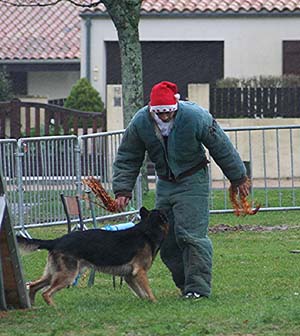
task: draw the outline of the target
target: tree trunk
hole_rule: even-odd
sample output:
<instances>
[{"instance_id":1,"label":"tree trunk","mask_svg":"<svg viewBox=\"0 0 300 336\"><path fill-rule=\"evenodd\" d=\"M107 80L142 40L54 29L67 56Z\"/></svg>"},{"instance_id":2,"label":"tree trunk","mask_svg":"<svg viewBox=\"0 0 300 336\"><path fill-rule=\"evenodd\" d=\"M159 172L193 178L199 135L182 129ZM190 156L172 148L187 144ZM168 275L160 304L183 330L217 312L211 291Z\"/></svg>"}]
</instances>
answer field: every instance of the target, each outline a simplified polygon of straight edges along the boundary
<instances>
[{"instance_id":1,"label":"tree trunk","mask_svg":"<svg viewBox=\"0 0 300 336\"><path fill-rule=\"evenodd\" d=\"M140 18L140 11L142 0L125 0L121 1L117 0L102 0L117 30L120 49L121 63L122 93L124 123L124 127L127 127L131 119L138 109L142 107L144 103L143 94L143 82L142 59L141 45L139 39L139 31L138 27ZM145 161L141 169L142 177L142 188L144 193L149 191L146 167Z\"/></svg>"},{"instance_id":2,"label":"tree trunk","mask_svg":"<svg viewBox=\"0 0 300 336\"><path fill-rule=\"evenodd\" d=\"M102 0L117 30L120 48L121 64L122 91L123 105L124 127L126 127L137 110L143 106L143 80L141 47L139 39L139 32L138 28L140 16L140 9L142 0L127 0L123 1L115 0Z\"/></svg>"}]
</instances>

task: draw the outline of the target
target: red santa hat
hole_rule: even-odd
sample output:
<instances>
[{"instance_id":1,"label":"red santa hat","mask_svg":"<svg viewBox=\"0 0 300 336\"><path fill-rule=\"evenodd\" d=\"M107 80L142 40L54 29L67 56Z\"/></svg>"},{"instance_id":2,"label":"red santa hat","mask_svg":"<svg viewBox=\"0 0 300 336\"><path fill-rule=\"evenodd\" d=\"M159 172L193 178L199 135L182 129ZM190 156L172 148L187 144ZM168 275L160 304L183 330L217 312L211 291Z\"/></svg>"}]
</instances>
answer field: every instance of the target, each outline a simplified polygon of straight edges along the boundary
<instances>
[{"instance_id":1,"label":"red santa hat","mask_svg":"<svg viewBox=\"0 0 300 336\"><path fill-rule=\"evenodd\" d=\"M163 81L153 86L150 96L150 111L155 113L162 112L172 112L177 110L178 106L178 101L180 97L176 83L168 82L169 81Z\"/></svg>"}]
</instances>

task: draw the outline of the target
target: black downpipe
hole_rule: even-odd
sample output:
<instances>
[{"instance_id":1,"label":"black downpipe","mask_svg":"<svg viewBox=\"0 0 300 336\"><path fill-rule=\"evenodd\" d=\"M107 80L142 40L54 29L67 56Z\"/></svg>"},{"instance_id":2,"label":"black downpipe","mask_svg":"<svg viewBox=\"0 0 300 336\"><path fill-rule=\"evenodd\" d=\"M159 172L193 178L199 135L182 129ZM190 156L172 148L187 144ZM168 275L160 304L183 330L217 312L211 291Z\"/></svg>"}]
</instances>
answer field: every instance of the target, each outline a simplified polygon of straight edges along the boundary
<instances>
[{"instance_id":1,"label":"black downpipe","mask_svg":"<svg viewBox=\"0 0 300 336\"><path fill-rule=\"evenodd\" d=\"M91 27L92 25L91 18L88 17L86 20L85 24L86 28L86 77L89 82L91 82Z\"/></svg>"}]
</instances>

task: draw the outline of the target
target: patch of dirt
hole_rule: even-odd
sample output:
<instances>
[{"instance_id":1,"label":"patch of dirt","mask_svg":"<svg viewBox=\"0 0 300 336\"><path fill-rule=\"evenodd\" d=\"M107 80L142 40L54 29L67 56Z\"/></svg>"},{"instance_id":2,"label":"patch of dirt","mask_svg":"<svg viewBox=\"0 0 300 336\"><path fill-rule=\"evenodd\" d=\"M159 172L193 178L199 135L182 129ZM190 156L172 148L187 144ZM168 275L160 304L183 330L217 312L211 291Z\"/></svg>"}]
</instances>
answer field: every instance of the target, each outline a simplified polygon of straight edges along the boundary
<instances>
[{"instance_id":1,"label":"patch of dirt","mask_svg":"<svg viewBox=\"0 0 300 336\"><path fill-rule=\"evenodd\" d=\"M225 224L219 224L209 228L209 232L212 233L236 232L242 231L263 232L281 231L285 231L289 229L296 229L300 227L296 226L281 225L273 226L263 226L257 225L259 226L245 225L240 225L232 226Z\"/></svg>"}]
</instances>

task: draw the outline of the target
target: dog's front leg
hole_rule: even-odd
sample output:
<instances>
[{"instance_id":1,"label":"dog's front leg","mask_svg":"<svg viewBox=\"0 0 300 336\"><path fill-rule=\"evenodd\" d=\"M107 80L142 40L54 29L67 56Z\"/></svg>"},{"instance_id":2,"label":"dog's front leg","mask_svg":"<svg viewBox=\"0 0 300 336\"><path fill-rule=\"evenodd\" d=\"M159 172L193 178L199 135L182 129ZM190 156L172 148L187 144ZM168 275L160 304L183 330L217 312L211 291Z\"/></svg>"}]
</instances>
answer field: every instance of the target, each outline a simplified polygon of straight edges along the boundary
<instances>
[{"instance_id":1,"label":"dog's front leg","mask_svg":"<svg viewBox=\"0 0 300 336\"><path fill-rule=\"evenodd\" d=\"M140 298L145 298L145 294L142 290L138 285L134 278L134 276L130 275L128 275L124 277L124 278L126 282L135 295L136 295Z\"/></svg>"},{"instance_id":2,"label":"dog's front leg","mask_svg":"<svg viewBox=\"0 0 300 336\"><path fill-rule=\"evenodd\" d=\"M155 302L157 301L152 292L151 288L150 288L148 279L147 274L144 270L140 270L135 276L127 276L126 275L125 280L133 291L141 298L146 299L146 298L152 300L150 301Z\"/></svg>"},{"instance_id":3,"label":"dog's front leg","mask_svg":"<svg viewBox=\"0 0 300 336\"><path fill-rule=\"evenodd\" d=\"M157 301L153 294L149 284L149 282L146 271L142 270L139 272L138 272L135 278L138 284L142 289L143 291L152 302L156 302Z\"/></svg>"}]
</instances>

